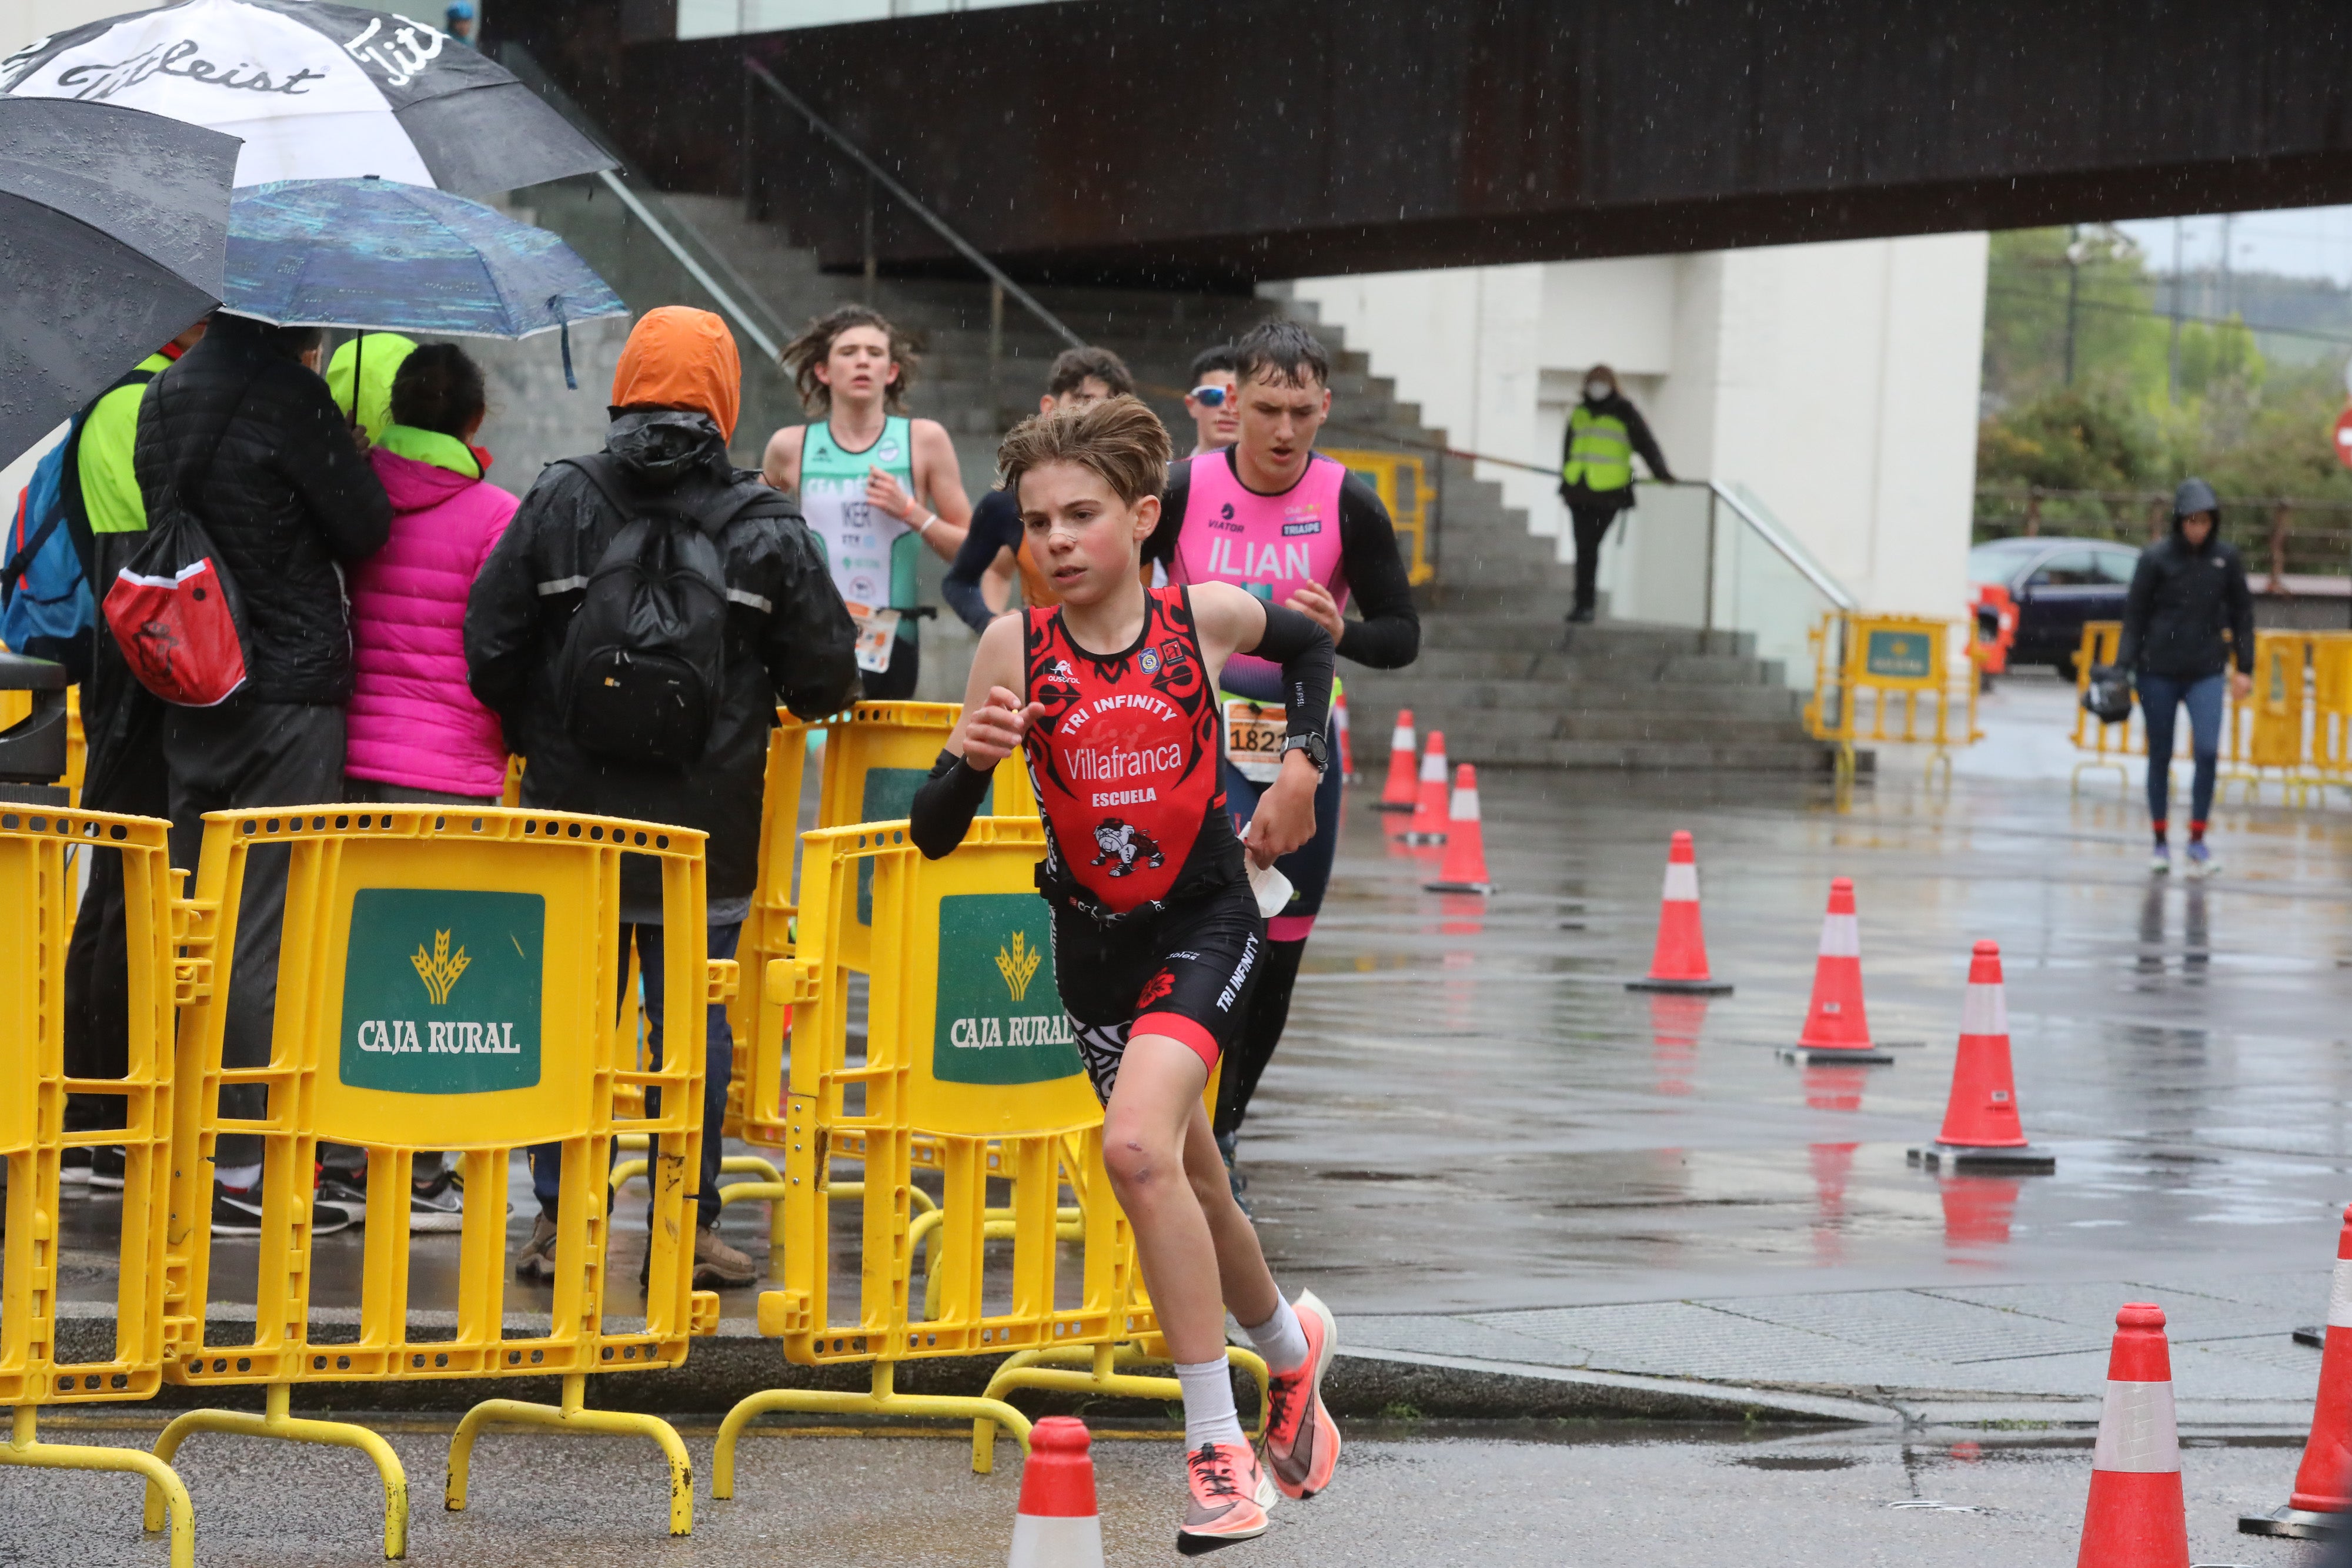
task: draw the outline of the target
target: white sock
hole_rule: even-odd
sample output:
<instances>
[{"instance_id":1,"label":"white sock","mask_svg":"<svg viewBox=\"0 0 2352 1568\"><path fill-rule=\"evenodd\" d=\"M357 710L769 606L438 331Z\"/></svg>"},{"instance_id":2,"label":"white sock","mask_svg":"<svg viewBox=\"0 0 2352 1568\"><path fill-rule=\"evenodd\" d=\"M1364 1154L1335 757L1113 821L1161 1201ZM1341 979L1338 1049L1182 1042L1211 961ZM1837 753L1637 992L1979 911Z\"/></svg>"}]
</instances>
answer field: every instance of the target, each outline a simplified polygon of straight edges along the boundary
<instances>
[{"instance_id":1,"label":"white sock","mask_svg":"<svg viewBox=\"0 0 2352 1568\"><path fill-rule=\"evenodd\" d=\"M1242 1334L1265 1361L1270 1373L1277 1375L1296 1371L1307 1363L1310 1350L1293 1305L1278 1295L1276 1312L1265 1322L1255 1326L1242 1325Z\"/></svg>"},{"instance_id":2,"label":"white sock","mask_svg":"<svg viewBox=\"0 0 2352 1568\"><path fill-rule=\"evenodd\" d=\"M1247 1447L1247 1441L1238 1419L1228 1362L1221 1357L1209 1363L1176 1364L1175 1371L1181 1388L1186 1424L1185 1447L1190 1453L1211 1442Z\"/></svg>"},{"instance_id":3,"label":"white sock","mask_svg":"<svg viewBox=\"0 0 2352 1568\"><path fill-rule=\"evenodd\" d=\"M263 1169L261 1163L233 1167L215 1166L215 1178L220 1185L241 1191L250 1189L261 1179Z\"/></svg>"}]
</instances>

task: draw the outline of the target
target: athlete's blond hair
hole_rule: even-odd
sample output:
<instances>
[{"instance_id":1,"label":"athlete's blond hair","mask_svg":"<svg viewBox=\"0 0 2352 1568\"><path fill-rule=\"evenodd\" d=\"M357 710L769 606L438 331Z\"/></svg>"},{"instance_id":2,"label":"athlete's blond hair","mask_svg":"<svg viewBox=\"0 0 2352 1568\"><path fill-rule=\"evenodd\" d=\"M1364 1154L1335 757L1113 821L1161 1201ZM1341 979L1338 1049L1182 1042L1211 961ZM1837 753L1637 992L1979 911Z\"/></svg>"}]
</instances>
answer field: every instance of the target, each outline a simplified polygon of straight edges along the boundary
<instances>
[{"instance_id":1,"label":"athlete's blond hair","mask_svg":"<svg viewBox=\"0 0 2352 1568\"><path fill-rule=\"evenodd\" d=\"M1085 407L1041 413L1025 419L1006 435L997 455L1003 487L1018 497L1018 484L1023 473L1053 462L1072 462L1096 474L1130 507L1145 496L1157 496L1165 488L1171 447L1167 431L1156 414L1135 396L1121 394Z\"/></svg>"}]
</instances>

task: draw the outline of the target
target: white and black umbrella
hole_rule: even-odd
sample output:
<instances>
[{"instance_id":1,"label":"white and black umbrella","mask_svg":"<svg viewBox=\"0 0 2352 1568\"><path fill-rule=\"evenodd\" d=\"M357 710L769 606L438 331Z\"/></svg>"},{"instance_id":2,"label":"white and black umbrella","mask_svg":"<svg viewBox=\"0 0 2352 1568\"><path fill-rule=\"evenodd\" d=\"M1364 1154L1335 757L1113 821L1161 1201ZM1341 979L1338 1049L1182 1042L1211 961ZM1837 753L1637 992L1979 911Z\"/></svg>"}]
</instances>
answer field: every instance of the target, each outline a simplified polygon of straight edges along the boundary
<instances>
[{"instance_id":1,"label":"white and black umbrella","mask_svg":"<svg viewBox=\"0 0 2352 1568\"><path fill-rule=\"evenodd\" d=\"M499 65L446 34L394 14L309 0L183 0L159 8L98 21L37 40L0 61L0 94L106 102L152 112L239 136L245 142L234 179L239 187L279 181L377 176L408 184L480 193L503 191L617 166L616 162Z\"/></svg>"}]
</instances>

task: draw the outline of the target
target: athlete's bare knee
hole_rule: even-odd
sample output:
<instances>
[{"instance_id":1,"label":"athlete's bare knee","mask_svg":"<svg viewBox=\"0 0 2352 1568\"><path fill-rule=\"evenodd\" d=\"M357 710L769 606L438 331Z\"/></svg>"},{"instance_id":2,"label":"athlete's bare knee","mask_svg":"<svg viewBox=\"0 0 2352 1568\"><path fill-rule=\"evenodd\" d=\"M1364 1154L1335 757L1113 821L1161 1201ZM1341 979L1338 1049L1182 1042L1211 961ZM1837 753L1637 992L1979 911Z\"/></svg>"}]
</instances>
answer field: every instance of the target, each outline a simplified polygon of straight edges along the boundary
<instances>
[{"instance_id":1,"label":"athlete's bare knee","mask_svg":"<svg viewBox=\"0 0 2352 1568\"><path fill-rule=\"evenodd\" d=\"M1116 1118L1105 1127L1104 1154L1106 1168L1114 1184L1123 1191L1140 1191L1165 1181L1169 1173L1181 1164L1179 1148L1164 1137L1152 1134L1131 1121Z\"/></svg>"}]
</instances>

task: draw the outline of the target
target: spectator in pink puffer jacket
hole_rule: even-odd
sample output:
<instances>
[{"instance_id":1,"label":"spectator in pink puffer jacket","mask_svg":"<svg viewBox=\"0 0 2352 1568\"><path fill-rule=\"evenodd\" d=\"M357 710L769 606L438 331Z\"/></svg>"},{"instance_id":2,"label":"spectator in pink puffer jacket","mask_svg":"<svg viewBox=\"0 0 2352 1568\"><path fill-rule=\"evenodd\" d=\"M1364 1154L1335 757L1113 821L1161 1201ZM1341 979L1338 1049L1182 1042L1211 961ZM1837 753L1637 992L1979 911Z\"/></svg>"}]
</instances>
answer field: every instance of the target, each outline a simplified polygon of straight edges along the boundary
<instances>
[{"instance_id":1,"label":"spectator in pink puffer jacket","mask_svg":"<svg viewBox=\"0 0 2352 1568\"><path fill-rule=\"evenodd\" d=\"M503 790L508 756L499 719L470 693L463 641L464 616L473 580L518 508L517 497L483 479L490 455L469 444L486 413L481 370L454 343L420 346L403 361L391 389L392 419L368 456L395 513L387 543L352 574L351 591L356 680L347 712L347 778L351 800L383 803L495 804Z\"/></svg>"}]
</instances>

